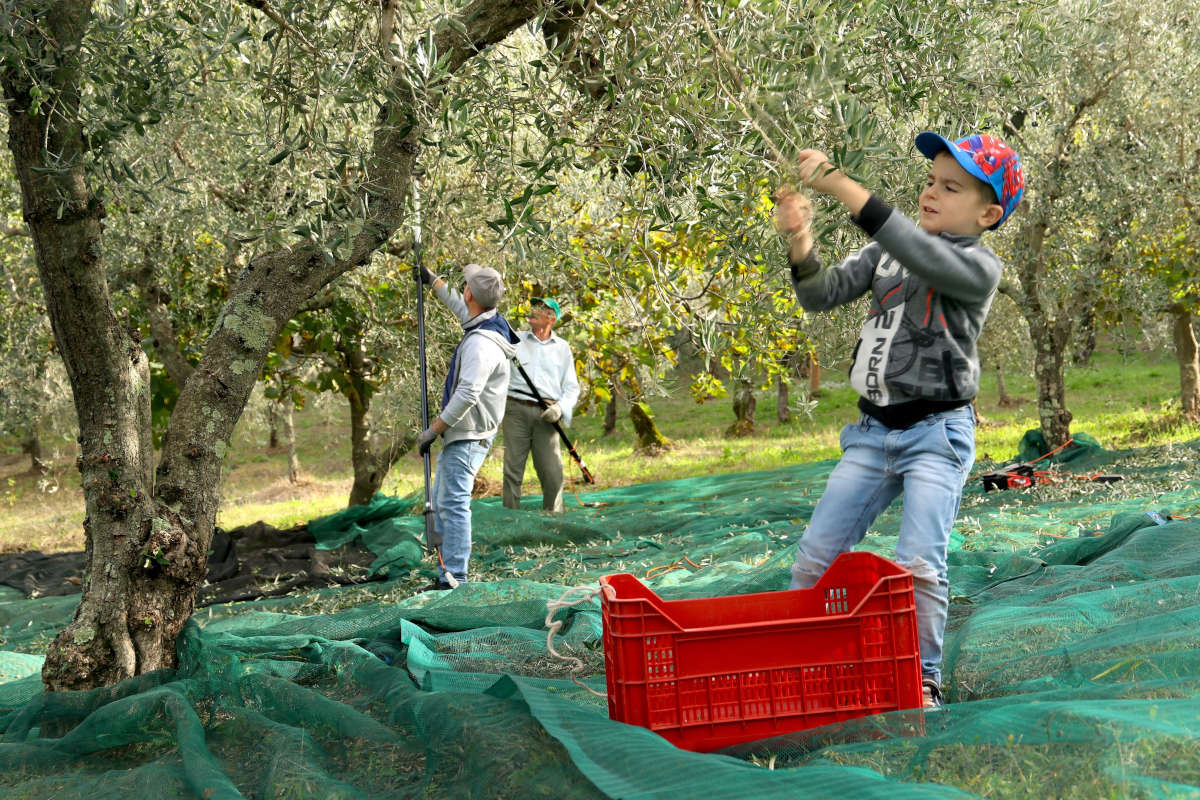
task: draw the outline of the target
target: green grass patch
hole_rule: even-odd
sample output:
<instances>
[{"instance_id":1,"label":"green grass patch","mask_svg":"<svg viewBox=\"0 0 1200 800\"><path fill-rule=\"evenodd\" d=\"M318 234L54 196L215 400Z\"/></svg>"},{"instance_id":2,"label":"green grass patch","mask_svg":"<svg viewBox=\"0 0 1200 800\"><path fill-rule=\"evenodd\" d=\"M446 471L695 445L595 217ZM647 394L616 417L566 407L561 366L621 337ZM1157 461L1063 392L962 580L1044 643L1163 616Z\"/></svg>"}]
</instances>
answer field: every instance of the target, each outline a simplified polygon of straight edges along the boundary
<instances>
[{"instance_id":1,"label":"green grass patch","mask_svg":"<svg viewBox=\"0 0 1200 800\"><path fill-rule=\"evenodd\" d=\"M839 430L857 417L856 396L845 377L845 363L827 370L822 389L809 413L794 413L788 423L778 423L774 388L759 393L755 431L749 436L729 439L724 433L734 420L731 398L717 398L698 404L691 399L682 378L671 396L648 398L655 420L673 446L658 456L637 452L626 403L620 404L617 431L604 436L601 408L577 417L569 433L597 480L596 489L713 474L752 471L839 457ZM225 464L218 524L228 528L263 520L279 527L288 527L344 508L352 482L348 414L343 405L334 402L306 407L295 418L301 481L289 484L285 451L266 447L266 431L240 424ZM1068 405L1074 416L1072 429L1093 435L1106 447L1116 449L1188 441L1200 436L1200 426L1183 421L1179 413L1177 367L1171 354L1097 352L1088 367L1068 367L1066 375ZM74 465L74 445L61 448L47 477L27 474L22 456L6 441L0 472L0 552L34 548L48 551L82 549L83 502ZM1000 407L995 372L983 373L976 407L984 420L977 432L978 459L1004 462L1014 458L1025 431L1039 427L1034 380L1030 374L1006 374L1005 381L1012 405ZM405 457L393 469L383 485L386 493L403 495L422 488L423 476L419 458ZM491 494L500 493L502 437L481 469ZM585 490L578 471L564 451L570 488ZM537 493L536 477L530 465L526 474L525 493ZM792 400L804 399L797 388Z\"/></svg>"}]
</instances>

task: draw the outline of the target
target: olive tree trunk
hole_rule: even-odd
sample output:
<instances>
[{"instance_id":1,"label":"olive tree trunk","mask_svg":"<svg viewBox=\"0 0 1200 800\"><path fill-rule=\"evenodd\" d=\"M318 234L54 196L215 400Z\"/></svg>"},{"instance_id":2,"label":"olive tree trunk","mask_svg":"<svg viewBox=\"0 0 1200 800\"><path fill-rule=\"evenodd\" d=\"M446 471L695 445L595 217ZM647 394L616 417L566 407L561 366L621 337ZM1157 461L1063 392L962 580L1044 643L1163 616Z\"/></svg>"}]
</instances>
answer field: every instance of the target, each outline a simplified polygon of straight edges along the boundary
<instances>
[{"instance_id":1,"label":"olive tree trunk","mask_svg":"<svg viewBox=\"0 0 1200 800\"><path fill-rule=\"evenodd\" d=\"M1194 326L1194 316L1189 309L1181 304L1174 304L1169 308L1173 321L1173 328L1175 351L1180 373L1181 395L1181 403L1183 414L1192 421L1200 421L1200 353Z\"/></svg>"},{"instance_id":2,"label":"olive tree trunk","mask_svg":"<svg viewBox=\"0 0 1200 800\"><path fill-rule=\"evenodd\" d=\"M643 402L631 402L629 415L637 438L637 449L652 455L657 454L669 446L669 442L659 430L650 412L649 406Z\"/></svg>"},{"instance_id":3,"label":"olive tree trunk","mask_svg":"<svg viewBox=\"0 0 1200 800\"><path fill-rule=\"evenodd\" d=\"M732 405L736 421L724 432L727 437L740 437L749 435L754 432L755 415L757 400L751 380L742 378L737 380L736 387L733 394L733 401Z\"/></svg>"},{"instance_id":4,"label":"olive tree trunk","mask_svg":"<svg viewBox=\"0 0 1200 800\"><path fill-rule=\"evenodd\" d=\"M300 466L296 446L294 420L294 403L290 395L286 394L280 397L271 398L268 403L268 448L276 451L280 446L281 440L286 452L288 476L289 483L294 484L298 483Z\"/></svg>"},{"instance_id":5,"label":"olive tree trunk","mask_svg":"<svg viewBox=\"0 0 1200 800\"><path fill-rule=\"evenodd\" d=\"M617 419L617 396L614 385L610 386L610 397L605 406L605 411L603 425L603 435L608 436L614 433L616 429Z\"/></svg>"},{"instance_id":6,"label":"olive tree trunk","mask_svg":"<svg viewBox=\"0 0 1200 800\"><path fill-rule=\"evenodd\" d=\"M1070 424L1074 416L1067 407L1064 372L1065 352L1070 330L1070 324L1032 326L1030 331L1035 355L1034 369L1038 395L1038 411L1042 432L1049 449L1054 449L1066 443L1071 437Z\"/></svg>"},{"instance_id":7,"label":"olive tree trunk","mask_svg":"<svg viewBox=\"0 0 1200 800\"><path fill-rule=\"evenodd\" d=\"M289 398L281 407L281 420L287 459L288 481L293 485L299 482L300 467L296 442L294 420L294 405Z\"/></svg>"},{"instance_id":8,"label":"olive tree trunk","mask_svg":"<svg viewBox=\"0 0 1200 800\"><path fill-rule=\"evenodd\" d=\"M998 406L1004 408L1014 405L1014 401L1007 392L1006 381L1002 363L998 358L995 363L996 376L998 396Z\"/></svg>"},{"instance_id":9,"label":"olive tree trunk","mask_svg":"<svg viewBox=\"0 0 1200 800\"><path fill-rule=\"evenodd\" d=\"M80 118L82 41L91 17L91 0L46 1L38 13L11 16L6 34L20 43L0 65L8 122L9 141L50 321L70 381L80 429L80 468L85 504L86 563L81 598L73 619L48 648L41 678L48 690L88 689L177 664L175 640L193 610L196 592L205 576L218 505L222 458L267 356L284 325L317 290L342 274L365 263L404 221L404 204L423 129L414 110L418 102L395 77L394 101L380 108L362 198L370 197L368 217L343 258L327 259L320 242L260 254L240 273L205 345L201 360L184 384L169 423L157 469L153 461L148 358L115 314L106 279L102 222L105 212L83 169L85 142ZM540 1L477 2L464 8L458 24L434 34L434 43L450 73L543 10Z\"/></svg>"},{"instance_id":10,"label":"olive tree trunk","mask_svg":"<svg viewBox=\"0 0 1200 800\"><path fill-rule=\"evenodd\" d=\"M337 347L345 368L344 380L339 382L350 407L352 448L351 453L354 478L347 507L368 504L380 489L388 473L397 459L415 445L415 436L394 439L390 443L381 445L377 440L370 408L373 391L369 380L367 355L360 337L350 336Z\"/></svg>"},{"instance_id":11,"label":"olive tree trunk","mask_svg":"<svg viewBox=\"0 0 1200 800\"><path fill-rule=\"evenodd\" d=\"M33 425L22 439L21 444L22 453L30 455L30 465L29 472L33 474L44 475L49 471L50 467L44 460L42 441L37 425Z\"/></svg>"}]
</instances>

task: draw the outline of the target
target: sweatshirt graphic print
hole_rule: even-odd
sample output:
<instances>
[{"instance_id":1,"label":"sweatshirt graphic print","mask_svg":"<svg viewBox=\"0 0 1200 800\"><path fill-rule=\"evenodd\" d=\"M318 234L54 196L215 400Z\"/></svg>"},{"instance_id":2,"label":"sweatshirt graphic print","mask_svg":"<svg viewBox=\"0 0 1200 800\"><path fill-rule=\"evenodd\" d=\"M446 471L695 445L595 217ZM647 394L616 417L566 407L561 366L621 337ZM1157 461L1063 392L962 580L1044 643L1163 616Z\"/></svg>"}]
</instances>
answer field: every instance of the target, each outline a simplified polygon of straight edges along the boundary
<instances>
[{"instance_id":1,"label":"sweatshirt graphic print","mask_svg":"<svg viewBox=\"0 0 1200 800\"><path fill-rule=\"evenodd\" d=\"M974 350L974 342L953 338L942 313L934 314L934 305L942 305L933 289L927 288L922 299L917 281L907 280L904 267L889 255L883 254L873 282L873 302L856 347L850 374L851 385L863 397L876 405L886 406L918 397L931 400L954 400L969 396L979 379L979 365L966 355Z\"/></svg>"},{"instance_id":2,"label":"sweatshirt graphic print","mask_svg":"<svg viewBox=\"0 0 1200 800\"><path fill-rule=\"evenodd\" d=\"M888 207L886 221L872 234L875 241L832 267L824 267L815 255L793 269L793 286L801 306L811 312L828 310L868 293L871 304L854 353L849 380L859 395L877 406L893 406L918 400L937 401L969 400L977 394L980 370L976 344L1000 279L1002 264L992 251L980 245L977 236L930 235L899 213Z\"/></svg>"}]
</instances>

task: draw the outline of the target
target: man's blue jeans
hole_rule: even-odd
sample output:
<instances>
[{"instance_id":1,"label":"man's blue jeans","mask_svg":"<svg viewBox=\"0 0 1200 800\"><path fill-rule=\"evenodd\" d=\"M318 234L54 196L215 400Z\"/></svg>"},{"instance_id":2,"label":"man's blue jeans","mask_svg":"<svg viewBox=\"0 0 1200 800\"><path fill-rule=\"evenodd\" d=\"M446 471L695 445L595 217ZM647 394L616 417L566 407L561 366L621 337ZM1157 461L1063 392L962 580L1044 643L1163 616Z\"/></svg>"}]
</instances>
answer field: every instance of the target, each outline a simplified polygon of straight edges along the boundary
<instances>
[{"instance_id":1,"label":"man's blue jeans","mask_svg":"<svg viewBox=\"0 0 1200 800\"><path fill-rule=\"evenodd\" d=\"M472 547L470 501L475 478L492 444L492 439L482 440L459 440L444 445L438 456L433 491L434 527L442 537L443 581L446 573L452 574L460 584L467 581L468 565Z\"/></svg>"},{"instance_id":2,"label":"man's blue jeans","mask_svg":"<svg viewBox=\"0 0 1200 800\"><path fill-rule=\"evenodd\" d=\"M842 459L834 469L798 547L790 588L808 588L813 586L836 557L859 543L874 520L903 491L903 512L895 560L913 573L922 670L925 676L940 681L943 641L949 598L946 559L950 531L957 515L963 487L975 459L973 410L968 406L930 415L907 429L890 429L865 413L856 424L846 425L841 434Z\"/></svg>"}]
</instances>

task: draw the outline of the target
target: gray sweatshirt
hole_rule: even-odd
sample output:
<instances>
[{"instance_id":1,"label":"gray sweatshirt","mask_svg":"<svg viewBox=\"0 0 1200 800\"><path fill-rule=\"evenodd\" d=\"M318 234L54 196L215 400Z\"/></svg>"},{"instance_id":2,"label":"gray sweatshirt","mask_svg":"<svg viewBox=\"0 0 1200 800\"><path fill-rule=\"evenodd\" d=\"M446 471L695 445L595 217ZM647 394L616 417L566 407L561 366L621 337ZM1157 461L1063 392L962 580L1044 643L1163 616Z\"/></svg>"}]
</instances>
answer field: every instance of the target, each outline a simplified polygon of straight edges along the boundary
<instances>
[{"instance_id":1,"label":"gray sweatshirt","mask_svg":"<svg viewBox=\"0 0 1200 800\"><path fill-rule=\"evenodd\" d=\"M456 351L446 383L443 405L439 417L451 427L442 435L445 442L490 439L497 434L504 413L512 359L516 351L516 337L494 308L471 318L461 294L443 283L434 290L440 300L458 317L464 328L464 335Z\"/></svg>"},{"instance_id":2,"label":"gray sweatshirt","mask_svg":"<svg viewBox=\"0 0 1200 800\"><path fill-rule=\"evenodd\" d=\"M978 392L980 369L976 344L1000 280L1003 265L994 252L980 244L978 235L929 234L874 195L856 220L875 240L834 267L824 268L815 253L792 267L793 286L801 306L809 311L823 311L852 301L870 290L872 304L854 352L850 374L851 384L867 404L863 410L912 403L914 409L931 411L968 403Z\"/></svg>"}]
</instances>

